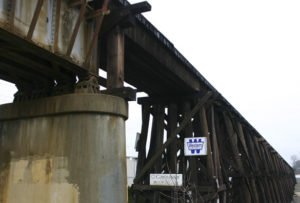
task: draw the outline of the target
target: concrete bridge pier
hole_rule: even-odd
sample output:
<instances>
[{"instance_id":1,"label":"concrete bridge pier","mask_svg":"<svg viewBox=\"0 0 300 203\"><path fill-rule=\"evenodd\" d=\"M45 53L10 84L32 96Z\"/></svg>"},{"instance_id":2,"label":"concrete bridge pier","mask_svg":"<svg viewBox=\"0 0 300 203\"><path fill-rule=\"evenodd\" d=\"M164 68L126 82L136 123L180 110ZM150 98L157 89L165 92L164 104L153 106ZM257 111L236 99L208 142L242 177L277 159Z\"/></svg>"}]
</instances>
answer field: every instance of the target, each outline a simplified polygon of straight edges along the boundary
<instances>
[{"instance_id":1,"label":"concrete bridge pier","mask_svg":"<svg viewBox=\"0 0 300 203\"><path fill-rule=\"evenodd\" d=\"M126 163L125 125L128 109L127 103L122 98L101 94L71 94L21 102L17 102L0 106L0 203L121 203L127 202Z\"/></svg>"}]
</instances>

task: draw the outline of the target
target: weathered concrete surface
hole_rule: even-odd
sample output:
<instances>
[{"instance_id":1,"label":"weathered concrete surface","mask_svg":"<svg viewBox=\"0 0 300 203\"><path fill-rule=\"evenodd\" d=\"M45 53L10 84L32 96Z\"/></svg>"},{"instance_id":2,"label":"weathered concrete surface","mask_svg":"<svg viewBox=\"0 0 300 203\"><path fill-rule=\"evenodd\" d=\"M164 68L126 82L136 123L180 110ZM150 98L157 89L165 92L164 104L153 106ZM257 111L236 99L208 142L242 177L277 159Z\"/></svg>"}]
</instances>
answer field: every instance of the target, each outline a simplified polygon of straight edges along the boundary
<instances>
[{"instance_id":1,"label":"weathered concrete surface","mask_svg":"<svg viewBox=\"0 0 300 203\"><path fill-rule=\"evenodd\" d=\"M34 101L4 105L0 106L0 203L109 203L122 203L127 202L125 134L125 120L127 116L127 103L120 98L104 95L92 94L73 94Z\"/></svg>"}]
</instances>

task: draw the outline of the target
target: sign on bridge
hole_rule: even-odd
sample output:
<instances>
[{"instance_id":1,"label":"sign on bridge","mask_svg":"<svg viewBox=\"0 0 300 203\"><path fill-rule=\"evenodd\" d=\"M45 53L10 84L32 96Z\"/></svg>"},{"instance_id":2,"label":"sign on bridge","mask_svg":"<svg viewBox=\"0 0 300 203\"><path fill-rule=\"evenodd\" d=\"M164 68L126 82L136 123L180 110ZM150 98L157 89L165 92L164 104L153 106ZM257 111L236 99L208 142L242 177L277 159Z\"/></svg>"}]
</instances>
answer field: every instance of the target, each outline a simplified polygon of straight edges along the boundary
<instances>
[{"instance_id":1,"label":"sign on bridge","mask_svg":"<svg viewBox=\"0 0 300 203\"><path fill-rule=\"evenodd\" d=\"M190 138L185 138L184 141L184 152L185 156L196 156L207 155L207 141L206 137L192 137Z\"/></svg>"},{"instance_id":2,"label":"sign on bridge","mask_svg":"<svg viewBox=\"0 0 300 203\"><path fill-rule=\"evenodd\" d=\"M157 186L182 186L183 181L182 180L182 174L150 174L150 185Z\"/></svg>"}]
</instances>

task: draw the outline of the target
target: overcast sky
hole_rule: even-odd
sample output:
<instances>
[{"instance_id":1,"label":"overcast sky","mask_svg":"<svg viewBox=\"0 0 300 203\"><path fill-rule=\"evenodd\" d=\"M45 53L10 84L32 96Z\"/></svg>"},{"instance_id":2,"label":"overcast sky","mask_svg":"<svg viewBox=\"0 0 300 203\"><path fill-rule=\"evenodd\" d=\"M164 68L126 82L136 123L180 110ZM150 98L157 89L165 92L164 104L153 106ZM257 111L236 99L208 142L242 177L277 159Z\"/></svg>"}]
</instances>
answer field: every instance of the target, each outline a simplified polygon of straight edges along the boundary
<instances>
[{"instance_id":1,"label":"overcast sky","mask_svg":"<svg viewBox=\"0 0 300 203\"><path fill-rule=\"evenodd\" d=\"M209 0L188 0L184 1L174 0L147 0L152 6L152 11L143 15L172 42L175 46L194 66L261 134L290 164L290 156L294 154L300 155L300 70L300 1L292 0ZM128 131L133 130L135 121L129 120ZM127 142L131 146L131 137ZM131 0L130 3L140 2ZM128 150L129 155L133 152ZM135 134L131 132L128 136Z\"/></svg>"},{"instance_id":2,"label":"overcast sky","mask_svg":"<svg viewBox=\"0 0 300 203\"><path fill-rule=\"evenodd\" d=\"M299 77L300 59L300 1L292 0L250 0L188 0L184 1L174 0L147 0L152 6L152 11L144 14L148 20L166 36L175 46L199 71L268 141L290 164L291 155L300 153L300 104L300 81ZM127 124L127 155L135 155L134 148L135 133L140 131L140 114L131 103L130 108L130 118ZM12 101L12 96L15 91L14 86L0 81L0 103ZM129 1L133 3L140 1Z\"/></svg>"}]
</instances>

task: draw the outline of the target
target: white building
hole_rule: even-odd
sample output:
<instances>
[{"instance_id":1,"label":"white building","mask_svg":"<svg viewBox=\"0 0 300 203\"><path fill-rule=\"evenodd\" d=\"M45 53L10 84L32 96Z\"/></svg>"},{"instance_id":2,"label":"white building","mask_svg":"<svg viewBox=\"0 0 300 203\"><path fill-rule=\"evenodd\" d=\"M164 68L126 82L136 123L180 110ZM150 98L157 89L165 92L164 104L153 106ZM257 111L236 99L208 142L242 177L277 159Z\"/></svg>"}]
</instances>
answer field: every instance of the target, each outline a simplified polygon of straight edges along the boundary
<instances>
[{"instance_id":1,"label":"white building","mask_svg":"<svg viewBox=\"0 0 300 203\"><path fill-rule=\"evenodd\" d=\"M133 181L136 175L137 159L136 157L126 157L127 167L127 180L128 186L131 186L133 183Z\"/></svg>"}]
</instances>

